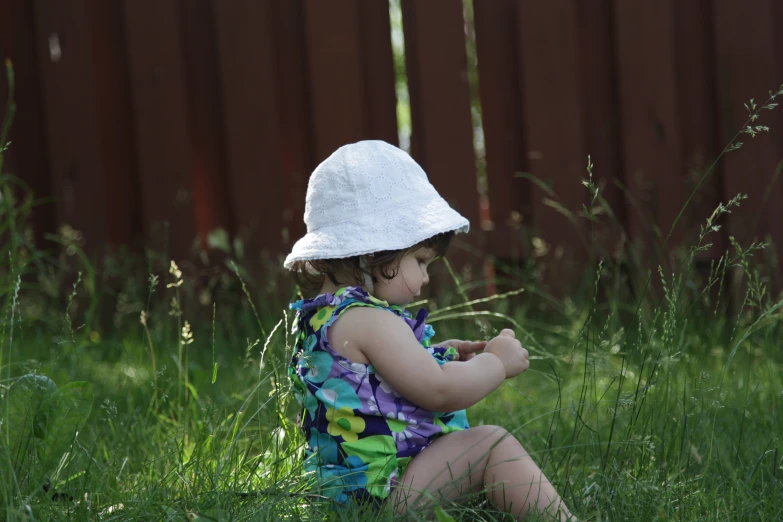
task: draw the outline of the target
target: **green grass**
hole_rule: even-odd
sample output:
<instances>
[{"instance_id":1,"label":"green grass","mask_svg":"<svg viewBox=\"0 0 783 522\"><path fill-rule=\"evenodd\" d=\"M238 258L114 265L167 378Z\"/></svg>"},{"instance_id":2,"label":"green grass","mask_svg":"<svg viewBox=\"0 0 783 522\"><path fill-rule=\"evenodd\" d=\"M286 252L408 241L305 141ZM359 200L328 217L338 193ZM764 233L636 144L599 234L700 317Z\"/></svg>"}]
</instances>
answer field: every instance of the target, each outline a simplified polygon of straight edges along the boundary
<instances>
[{"instance_id":1,"label":"green grass","mask_svg":"<svg viewBox=\"0 0 783 522\"><path fill-rule=\"evenodd\" d=\"M57 251L45 253L33 246L25 225L35 201L11 196L13 178L2 176L0 295L3 316L0 350L0 520L376 520L377 513L335 511L312 487L300 464L303 440L294 424L296 410L287 379L292 315L284 307L293 291L280 273L253 280L249 266L175 268L162 256L116 256L103 261L101 271L80 251L74 231L62 230ZM697 270L696 258L725 211L742 212L739 198L718 209L673 269L659 271L641 263L589 264L579 291L564 298L551 295L534 261L503 284L521 284L525 291L467 304L469 289L483 286L481 281L463 281L428 304L438 338L482 338L512 323L532 357L531 370L504 385L468 413L471 424L500 424L515 434L551 478L573 511L583 520L776 520L783 518L783 354L783 309L762 276L773 268L760 261L760 245L735 246L707 271ZM90 383L95 400L89 417L57 464L43 470L36 455L14 470L6 443L9 436L9 389L21 375L46 375L61 388L76 380ZM462 505L442 505L441 520L500 520L504 518L477 498ZM593 198L583 215L593 221L600 195L589 179L585 183Z\"/></svg>"},{"instance_id":2,"label":"green grass","mask_svg":"<svg viewBox=\"0 0 783 522\"><path fill-rule=\"evenodd\" d=\"M695 290L674 296L674 287L689 289L699 282L670 280L657 305L652 297L636 312L636 303L609 294L600 301L576 297L562 305L529 286L524 294L449 310L443 302L458 303L458 296L446 295L432 317L440 338L479 337L512 321L534 358L530 371L507 383L468 413L472 424L500 424L514 433L545 469L572 508L584 520L777 520L783 516L782 447L781 309L770 299L732 311L725 296L718 305ZM37 311L27 305L45 291L33 280L15 293L6 293L2 371L3 391L21 374L36 373L50 377L60 386L76 380L92 384L96 402L89 420L51 478L51 489L21 496L6 479L6 520L79 520L162 519L269 520L373 519L373 514L332 513L330 505L311 492L299 464L302 440L293 423L295 413L286 379L291 314L285 317L281 306L259 311L271 296L247 294L254 300L257 317L237 282L213 307L183 302L181 318L171 297L190 294L187 275L181 287L162 288L177 279L162 271L146 317L150 337L138 318L143 299L112 328L102 333L82 323L91 298L80 282L73 298ZM468 520L503 519L480 502L444 507L451 517ZM181 326L186 319L194 326L192 344L181 344ZM603 273L597 286L611 288L617 274ZM151 341L157 363L157 375L152 372ZM467 315L484 309L496 315ZM178 368L187 358L187 372ZM490 321L479 326L476 316Z\"/></svg>"}]
</instances>

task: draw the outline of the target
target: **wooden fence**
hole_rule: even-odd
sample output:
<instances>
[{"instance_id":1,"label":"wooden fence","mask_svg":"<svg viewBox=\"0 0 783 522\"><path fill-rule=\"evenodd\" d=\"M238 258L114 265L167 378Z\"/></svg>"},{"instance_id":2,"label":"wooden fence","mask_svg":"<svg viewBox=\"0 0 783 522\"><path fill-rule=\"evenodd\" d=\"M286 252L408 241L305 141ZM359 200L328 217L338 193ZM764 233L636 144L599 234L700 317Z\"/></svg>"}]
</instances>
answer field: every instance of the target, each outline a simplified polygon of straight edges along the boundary
<instances>
[{"instance_id":1,"label":"wooden fence","mask_svg":"<svg viewBox=\"0 0 783 522\"><path fill-rule=\"evenodd\" d=\"M0 55L12 58L16 72L18 111L6 170L19 176L41 197L54 199L34 212L36 231L49 231L66 222L82 232L92 247L114 244L161 246L164 239L174 257L187 255L195 239L218 227L243 236L251 252L284 253L303 232L302 217L307 176L316 164L341 144L371 138L397 143L395 78L387 0L0 0ZM583 234L561 208L579 212L589 196L583 185L588 152L596 165L594 174L614 212L617 225L605 226L602 244L611 249L626 229L629 239L647 243L657 228L665 236L705 169L748 119L743 103L754 97L760 103L783 82L783 5L774 0L642 0L474 0L474 24L467 24L461 0L401 0L412 129L411 150L442 194L474 224L473 244L500 259L529 254L520 225L551 244L580 252ZM682 217L688 227L704 221L717 204L742 191L750 198L714 239L713 256L727 246L727 236L769 238L783 245L783 182L773 183L782 156L781 110L764 113L761 122L773 131L745 141L742 149L726 155ZM478 199L471 95L481 107L488 197ZM479 89L471 93L466 36L476 49ZM676 228L671 245L683 242L685 226ZM544 184L517 175L526 171Z\"/></svg>"}]
</instances>

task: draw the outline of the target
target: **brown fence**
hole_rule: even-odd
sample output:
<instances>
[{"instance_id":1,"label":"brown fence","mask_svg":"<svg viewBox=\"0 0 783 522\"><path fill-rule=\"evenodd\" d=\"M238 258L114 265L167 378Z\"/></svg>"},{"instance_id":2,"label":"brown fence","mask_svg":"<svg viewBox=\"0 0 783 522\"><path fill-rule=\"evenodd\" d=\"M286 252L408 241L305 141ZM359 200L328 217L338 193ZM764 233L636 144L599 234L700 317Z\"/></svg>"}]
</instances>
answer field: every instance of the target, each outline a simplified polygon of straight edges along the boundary
<instances>
[{"instance_id":1,"label":"brown fence","mask_svg":"<svg viewBox=\"0 0 783 522\"><path fill-rule=\"evenodd\" d=\"M397 143L395 78L387 0L0 0L0 55L12 57L16 72L18 111L7 168L52 203L36 209L35 226L40 233L65 222L82 231L92 247L113 244L166 246L174 256L186 255L195 239L218 227L245 237L252 252L284 253L303 232L302 216L307 175L315 165L341 144L371 137ZM412 125L411 150L440 192L474 223L474 244L500 259L529 254L520 225L551 244L564 246L580 258L586 221L574 216L589 199L582 184L589 152L615 217L599 228L601 245L612 249L626 229L630 239L645 243L657 234L665 236L705 169L748 119L743 103L754 97L760 102L783 82L783 36L774 30L783 23L783 5L774 0L654 0L632 2L623 0L474 0L473 24L467 24L461 0L401 0ZM683 231L703 221L717 204L742 191L751 197L741 211L732 213L710 256L727 247L727 236L770 238L783 245L783 183L773 183L782 152L780 110L763 114L773 133L744 139L744 148L727 155L696 195L670 245L685 241ZM488 197L479 201L471 106L480 102L483 130ZM479 90L470 92L468 51L475 41ZM542 183L516 175L527 171Z\"/></svg>"}]
</instances>

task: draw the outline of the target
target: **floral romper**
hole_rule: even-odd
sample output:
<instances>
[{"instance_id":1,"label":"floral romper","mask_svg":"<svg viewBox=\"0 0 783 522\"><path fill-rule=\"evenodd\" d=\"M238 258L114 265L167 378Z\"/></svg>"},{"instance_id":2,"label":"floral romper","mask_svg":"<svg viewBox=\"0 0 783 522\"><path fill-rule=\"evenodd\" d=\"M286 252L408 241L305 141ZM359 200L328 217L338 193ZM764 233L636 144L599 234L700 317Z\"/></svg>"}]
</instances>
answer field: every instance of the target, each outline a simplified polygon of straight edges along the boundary
<instances>
[{"instance_id":1,"label":"floral romper","mask_svg":"<svg viewBox=\"0 0 783 522\"><path fill-rule=\"evenodd\" d=\"M356 306L382 308L398 315L411 328L420 344L441 364L458 359L455 348L430 347L430 340L434 334L433 328L425 323L427 311L421 308L415 318L407 311L370 296L360 287L346 287L333 294L326 293L309 300L301 300L289 306L297 312L294 331L297 335L295 351L290 370L296 396L303 409L299 423L307 439L305 471L314 472L323 494L342 504L354 501L380 503L388 497L410 460L442 434L469 428L465 410L447 413L436 413L417 406L398 394L371 365L354 363L337 353L328 343L328 328L345 310Z\"/></svg>"}]
</instances>

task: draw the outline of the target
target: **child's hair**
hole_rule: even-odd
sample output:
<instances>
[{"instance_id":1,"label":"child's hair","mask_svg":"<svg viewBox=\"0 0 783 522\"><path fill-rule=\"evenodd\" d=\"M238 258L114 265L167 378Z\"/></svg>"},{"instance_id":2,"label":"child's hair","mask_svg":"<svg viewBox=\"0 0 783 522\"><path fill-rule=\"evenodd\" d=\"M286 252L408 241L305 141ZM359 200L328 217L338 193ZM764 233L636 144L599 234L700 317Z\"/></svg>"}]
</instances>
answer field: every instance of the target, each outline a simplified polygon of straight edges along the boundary
<instances>
[{"instance_id":1,"label":"child's hair","mask_svg":"<svg viewBox=\"0 0 783 522\"><path fill-rule=\"evenodd\" d=\"M291 267L294 279L305 295L314 295L319 291L327 278L335 285L348 284L362 285L365 281L365 276L369 276L373 282L377 282L376 273L388 280L392 279L397 275L400 264L404 256L421 248L428 248L436 251L436 257L443 257L451 244L456 232L452 231L439 234L418 243L406 249L377 252L371 255L354 256L346 258L303 261L296 261ZM349 274L351 281L338 281L336 275L339 271Z\"/></svg>"}]
</instances>

